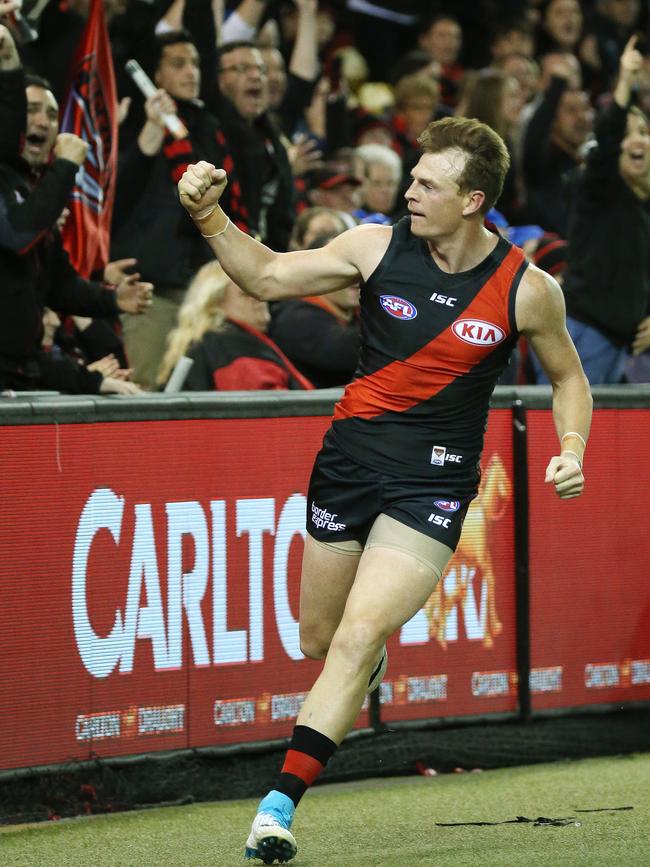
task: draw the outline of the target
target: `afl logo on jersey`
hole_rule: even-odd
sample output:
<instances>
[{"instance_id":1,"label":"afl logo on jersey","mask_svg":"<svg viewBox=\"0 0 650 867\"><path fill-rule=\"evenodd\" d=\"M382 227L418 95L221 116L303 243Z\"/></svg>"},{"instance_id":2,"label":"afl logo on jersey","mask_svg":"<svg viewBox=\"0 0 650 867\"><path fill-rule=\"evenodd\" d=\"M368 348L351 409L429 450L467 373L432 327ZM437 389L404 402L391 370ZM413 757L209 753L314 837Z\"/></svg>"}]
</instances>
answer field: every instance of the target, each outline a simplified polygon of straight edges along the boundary
<instances>
[{"instance_id":1,"label":"afl logo on jersey","mask_svg":"<svg viewBox=\"0 0 650 867\"><path fill-rule=\"evenodd\" d=\"M384 311L395 318L403 320L409 320L414 319L417 315L417 309L407 301L397 296L387 295L382 295L379 299Z\"/></svg>"},{"instance_id":2,"label":"afl logo on jersey","mask_svg":"<svg viewBox=\"0 0 650 867\"><path fill-rule=\"evenodd\" d=\"M467 343L482 346L491 346L501 343L505 338L505 333L500 327L492 323L477 319L460 319L453 323L452 328L455 335L460 339Z\"/></svg>"},{"instance_id":3,"label":"afl logo on jersey","mask_svg":"<svg viewBox=\"0 0 650 867\"><path fill-rule=\"evenodd\" d=\"M451 513L458 511L460 507L460 501L456 500L449 501L439 500L434 501L434 506L438 508L443 511Z\"/></svg>"}]
</instances>

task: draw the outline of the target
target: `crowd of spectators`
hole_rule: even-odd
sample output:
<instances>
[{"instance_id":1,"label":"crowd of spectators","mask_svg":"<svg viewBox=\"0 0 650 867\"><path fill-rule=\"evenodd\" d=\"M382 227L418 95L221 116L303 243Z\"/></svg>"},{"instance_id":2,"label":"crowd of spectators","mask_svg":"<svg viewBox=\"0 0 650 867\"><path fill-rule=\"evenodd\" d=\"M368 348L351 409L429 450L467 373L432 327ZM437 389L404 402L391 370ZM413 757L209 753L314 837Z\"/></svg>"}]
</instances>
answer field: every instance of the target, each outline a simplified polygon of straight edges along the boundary
<instances>
[{"instance_id":1,"label":"crowd of spectators","mask_svg":"<svg viewBox=\"0 0 650 867\"><path fill-rule=\"evenodd\" d=\"M278 251L318 247L359 222L391 223L407 218L403 195L420 152L417 140L430 121L454 114L481 119L504 137L512 162L503 192L488 220L564 286L570 330L592 384L650 380L650 56L648 6L637 0L326 0L103 0L117 81L119 156L109 259L103 272L86 280L72 268L59 236L75 175L86 156L85 142L58 130L74 52L85 26L92 0L0 0L0 390L53 389L69 393L162 390L182 356L192 360L184 389L303 389L344 385L353 377L359 336L356 313L359 286L325 296L276 303L271 310L247 296L226 277L177 199L176 185L187 164L205 159L228 171L229 182L221 204L236 225ZM535 360L521 344L504 382L543 382ZM145 99L124 69L133 57L155 83L155 93ZM182 133L170 131L166 118L173 113L182 121ZM32 38L16 25L15 12L32 26Z\"/></svg>"}]
</instances>

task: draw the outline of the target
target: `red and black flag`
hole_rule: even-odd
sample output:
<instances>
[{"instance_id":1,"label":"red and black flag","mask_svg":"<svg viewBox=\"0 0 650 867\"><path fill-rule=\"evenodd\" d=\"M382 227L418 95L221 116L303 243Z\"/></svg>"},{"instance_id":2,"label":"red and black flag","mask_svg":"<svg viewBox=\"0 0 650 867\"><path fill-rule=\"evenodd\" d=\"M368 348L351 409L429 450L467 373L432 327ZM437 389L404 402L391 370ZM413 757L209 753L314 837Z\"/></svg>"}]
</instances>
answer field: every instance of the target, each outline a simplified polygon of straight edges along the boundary
<instances>
[{"instance_id":1,"label":"red and black flag","mask_svg":"<svg viewBox=\"0 0 650 867\"><path fill-rule=\"evenodd\" d=\"M61 132L75 133L89 144L86 160L77 174L69 205L71 213L63 228L63 243L77 272L87 279L93 271L103 270L109 259L110 233L117 166L117 107L115 77L102 0L91 0L88 21L76 51L71 70L71 81L63 112Z\"/></svg>"}]
</instances>

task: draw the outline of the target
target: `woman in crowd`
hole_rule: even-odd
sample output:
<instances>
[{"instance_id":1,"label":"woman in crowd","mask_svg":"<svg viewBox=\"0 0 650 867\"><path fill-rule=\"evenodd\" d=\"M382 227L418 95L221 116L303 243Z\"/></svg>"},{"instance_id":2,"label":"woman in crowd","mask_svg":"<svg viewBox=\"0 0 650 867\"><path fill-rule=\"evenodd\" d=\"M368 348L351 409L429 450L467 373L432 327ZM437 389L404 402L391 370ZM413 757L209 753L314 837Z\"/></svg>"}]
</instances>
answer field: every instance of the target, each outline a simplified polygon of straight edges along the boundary
<instances>
[{"instance_id":1,"label":"woman in crowd","mask_svg":"<svg viewBox=\"0 0 650 867\"><path fill-rule=\"evenodd\" d=\"M516 79L498 70L488 68L475 75L468 90L466 101L463 106L463 114L468 117L477 119L487 124L503 138L510 154L511 163L497 207L512 224L518 222L518 215L521 208L520 181L520 172L517 164L515 147L524 100L520 86Z\"/></svg>"},{"instance_id":2,"label":"woman in crowd","mask_svg":"<svg viewBox=\"0 0 650 867\"><path fill-rule=\"evenodd\" d=\"M168 338L168 348L158 373L157 382L161 386L166 383L180 358L185 355L194 361L182 389L192 391L219 390L255 390L312 389L313 385L299 372L270 338L265 334L270 320L268 305L245 294L228 277L216 261L203 266L192 281L179 312L178 325Z\"/></svg>"}]
</instances>

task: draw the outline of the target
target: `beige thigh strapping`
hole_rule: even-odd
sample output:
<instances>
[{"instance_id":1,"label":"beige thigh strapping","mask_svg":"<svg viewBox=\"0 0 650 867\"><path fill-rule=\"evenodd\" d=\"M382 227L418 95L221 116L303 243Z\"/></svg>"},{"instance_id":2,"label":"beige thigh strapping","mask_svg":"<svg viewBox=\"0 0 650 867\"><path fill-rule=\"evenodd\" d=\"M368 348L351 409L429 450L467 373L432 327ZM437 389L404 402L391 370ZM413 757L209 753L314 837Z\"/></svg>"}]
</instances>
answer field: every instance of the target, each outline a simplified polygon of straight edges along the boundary
<instances>
[{"instance_id":1,"label":"beige thigh strapping","mask_svg":"<svg viewBox=\"0 0 650 867\"><path fill-rule=\"evenodd\" d=\"M384 514L380 514L374 522L364 548L385 547L406 552L429 568L440 578L453 552L450 547ZM359 556L363 550L361 544L356 540L344 540L336 542L325 542L314 539L317 544L337 553Z\"/></svg>"},{"instance_id":2,"label":"beige thigh strapping","mask_svg":"<svg viewBox=\"0 0 650 867\"><path fill-rule=\"evenodd\" d=\"M333 552L353 556L359 556L362 554L363 550L361 543L356 540L344 540L333 542L322 541L315 538L310 534L310 537L315 544Z\"/></svg>"}]
</instances>

